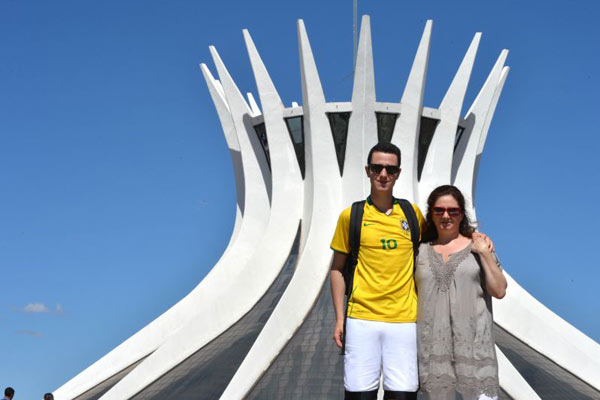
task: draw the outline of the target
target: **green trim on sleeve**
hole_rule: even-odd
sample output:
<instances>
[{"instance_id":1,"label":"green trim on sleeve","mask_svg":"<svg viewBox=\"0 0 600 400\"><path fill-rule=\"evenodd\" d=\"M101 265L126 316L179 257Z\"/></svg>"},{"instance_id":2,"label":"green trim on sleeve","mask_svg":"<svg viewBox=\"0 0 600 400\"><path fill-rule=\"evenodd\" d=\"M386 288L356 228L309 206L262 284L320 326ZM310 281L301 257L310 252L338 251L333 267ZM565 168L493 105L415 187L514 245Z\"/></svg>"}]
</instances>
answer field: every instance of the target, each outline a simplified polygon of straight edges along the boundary
<instances>
[{"instance_id":1,"label":"green trim on sleeve","mask_svg":"<svg viewBox=\"0 0 600 400\"><path fill-rule=\"evenodd\" d=\"M350 254L343 251L333 248L335 247L330 246L330 249L336 252L347 255Z\"/></svg>"}]
</instances>

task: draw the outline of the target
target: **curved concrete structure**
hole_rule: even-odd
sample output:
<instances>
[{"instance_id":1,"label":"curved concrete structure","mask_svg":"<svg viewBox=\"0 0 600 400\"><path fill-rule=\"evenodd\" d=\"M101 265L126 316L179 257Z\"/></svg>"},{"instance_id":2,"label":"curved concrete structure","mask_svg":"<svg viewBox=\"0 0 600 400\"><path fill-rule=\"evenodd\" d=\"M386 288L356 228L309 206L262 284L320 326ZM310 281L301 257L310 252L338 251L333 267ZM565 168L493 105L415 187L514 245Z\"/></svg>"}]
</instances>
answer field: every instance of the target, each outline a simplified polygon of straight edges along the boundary
<instances>
[{"instance_id":1,"label":"curved concrete structure","mask_svg":"<svg viewBox=\"0 0 600 400\"><path fill-rule=\"evenodd\" d=\"M220 279L211 285L215 290L196 304L195 317L182 329L167 340L151 355L110 390L103 399L119 399L130 398L218 336L247 313L267 290L279 273L294 243L302 209L302 180L299 166L283 120L283 105L247 32L246 38L261 100L265 110L264 121L269 147L271 175L266 164L261 164L263 177L271 176L272 182L270 216L259 216L269 221L260 241L240 242L231 253L233 262L230 269L221 268ZM248 107L215 49L211 49L237 131L246 133L243 137L254 139L245 145L251 145L255 154L266 154L254 130L252 111ZM253 216L244 215L244 224L253 225ZM258 186L262 182L252 182ZM240 143L245 143L240 137Z\"/></svg>"},{"instance_id":2,"label":"curved concrete structure","mask_svg":"<svg viewBox=\"0 0 600 400\"><path fill-rule=\"evenodd\" d=\"M402 155L402 172L394 188L395 197L407 199L417 203L421 207L418 197L418 142L420 130L420 125L423 112L423 102L432 29L433 22L429 20L426 24L400 103L401 111L395 126L391 141L401 149Z\"/></svg>"},{"instance_id":3,"label":"curved concrete structure","mask_svg":"<svg viewBox=\"0 0 600 400\"><path fill-rule=\"evenodd\" d=\"M206 79L224 129L225 135L233 161L238 193L237 215L244 218L237 218L231 240L224 254L203 281L189 294L151 323L54 392L57 398L74 398L125 369L154 351L172 335L195 318L199 311L197 304L211 303L209 299L214 298L215 292L220 292L225 296L227 286L223 287L223 282L230 282L229 278L246 262L261 239L267 225L270 207L268 194L263 175L268 169L264 153L253 152L251 141L259 141L254 137L238 133L244 121L235 121L232 106L244 107L245 103L243 99L239 99L237 104L227 100L222 86L214 80L208 70L204 68Z\"/></svg>"},{"instance_id":4,"label":"curved concrete structure","mask_svg":"<svg viewBox=\"0 0 600 400\"><path fill-rule=\"evenodd\" d=\"M333 320L327 278L332 251L328 247L339 212L353 201L365 197L370 187L363 171L368 151L379 140L390 140L402 149L402 172L394 194L423 206L432 187L452 183L460 187L468 200L470 213L475 217L475 188L477 173L491 121L509 71L504 65L508 52L503 50L466 115L461 117L464 98L482 34L476 33L438 110L422 105L433 22L427 21L400 103L377 103L369 16L362 21L351 102L327 104L304 23L298 22L303 104L285 108L248 32L243 33L257 86L260 108L250 92L245 100L215 49L210 49L220 78L216 81L205 64L201 67L222 124L235 166L238 194L238 216L230 244L215 267L191 293L156 320L55 392L56 399L147 399L174 396L214 399L310 398L337 399L343 391L341 356L330 338ZM502 399L538 399L554 393L572 393L567 398L600 398L600 346L544 307L508 276L509 286L505 300L494 303Z\"/></svg>"},{"instance_id":5,"label":"curved concrete structure","mask_svg":"<svg viewBox=\"0 0 600 400\"><path fill-rule=\"evenodd\" d=\"M337 220L337 214L330 212L340 208L341 192L341 182L336 163L333 139L328 130L328 122L325 115L325 99L310 45L303 22L299 20L298 25L298 37L300 50L305 126L306 154L307 154L306 177L307 185L305 189L310 194L304 200L311 203L310 228L294 275L280 301L247 356L243 361L221 397L223 399L236 399L243 398L297 330L312 307L329 270L331 251L323 251L324 243L328 243Z\"/></svg>"},{"instance_id":6,"label":"curved concrete structure","mask_svg":"<svg viewBox=\"0 0 600 400\"><path fill-rule=\"evenodd\" d=\"M494 301L495 322L518 339L575 375L588 384L600 390L600 346L595 342L547 308L521 287L510 275L506 273L508 283L511 289L502 301Z\"/></svg>"}]
</instances>

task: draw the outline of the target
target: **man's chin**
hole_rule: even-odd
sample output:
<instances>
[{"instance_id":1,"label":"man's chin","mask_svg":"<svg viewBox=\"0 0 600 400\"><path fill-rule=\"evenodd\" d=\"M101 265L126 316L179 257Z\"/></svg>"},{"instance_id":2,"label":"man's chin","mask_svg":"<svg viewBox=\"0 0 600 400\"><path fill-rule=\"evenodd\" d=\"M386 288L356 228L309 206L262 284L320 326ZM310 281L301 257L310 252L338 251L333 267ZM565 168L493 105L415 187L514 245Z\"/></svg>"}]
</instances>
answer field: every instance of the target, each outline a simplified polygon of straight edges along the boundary
<instances>
[{"instance_id":1,"label":"man's chin","mask_svg":"<svg viewBox=\"0 0 600 400\"><path fill-rule=\"evenodd\" d=\"M389 183L385 185L379 184L375 186L375 189L380 192L387 192L391 190L392 189L392 185Z\"/></svg>"}]
</instances>

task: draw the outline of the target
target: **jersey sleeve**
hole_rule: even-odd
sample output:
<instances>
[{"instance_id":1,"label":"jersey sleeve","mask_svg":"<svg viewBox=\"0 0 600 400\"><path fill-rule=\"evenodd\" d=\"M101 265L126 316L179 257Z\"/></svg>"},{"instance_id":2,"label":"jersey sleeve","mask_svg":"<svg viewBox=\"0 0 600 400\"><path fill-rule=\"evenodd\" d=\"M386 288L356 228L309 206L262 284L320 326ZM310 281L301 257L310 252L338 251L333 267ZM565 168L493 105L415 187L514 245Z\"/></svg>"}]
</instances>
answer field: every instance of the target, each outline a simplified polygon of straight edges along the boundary
<instances>
[{"instance_id":1,"label":"jersey sleeve","mask_svg":"<svg viewBox=\"0 0 600 400\"><path fill-rule=\"evenodd\" d=\"M418 221L419 224L420 238L421 239L424 232L426 228L426 224L425 219L421 211L417 205L416 204L412 204L413 208L415 211Z\"/></svg>"},{"instance_id":2,"label":"jersey sleeve","mask_svg":"<svg viewBox=\"0 0 600 400\"><path fill-rule=\"evenodd\" d=\"M334 235L330 245L331 249L337 252L348 254L350 253L349 236L349 232L350 218L351 206L341 213L339 217Z\"/></svg>"}]
</instances>

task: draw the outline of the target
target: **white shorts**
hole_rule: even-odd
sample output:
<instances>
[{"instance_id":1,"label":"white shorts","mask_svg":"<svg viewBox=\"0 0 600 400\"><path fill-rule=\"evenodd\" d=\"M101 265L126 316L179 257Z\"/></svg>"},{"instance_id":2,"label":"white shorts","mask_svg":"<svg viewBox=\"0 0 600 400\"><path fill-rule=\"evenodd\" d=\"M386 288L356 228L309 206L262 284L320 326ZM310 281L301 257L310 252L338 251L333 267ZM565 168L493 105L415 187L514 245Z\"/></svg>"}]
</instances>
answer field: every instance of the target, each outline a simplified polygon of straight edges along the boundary
<instances>
[{"instance_id":1,"label":"white shorts","mask_svg":"<svg viewBox=\"0 0 600 400\"><path fill-rule=\"evenodd\" d=\"M347 318L346 327L346 354L344 358L344 386L347 391L356 392L370 391L378 389L381 374L383 377L383 390L414 392L418 390L418 378L416 328L416 323L400 323L373 321L351 318Z\"/></svg>"}]
</instances>

